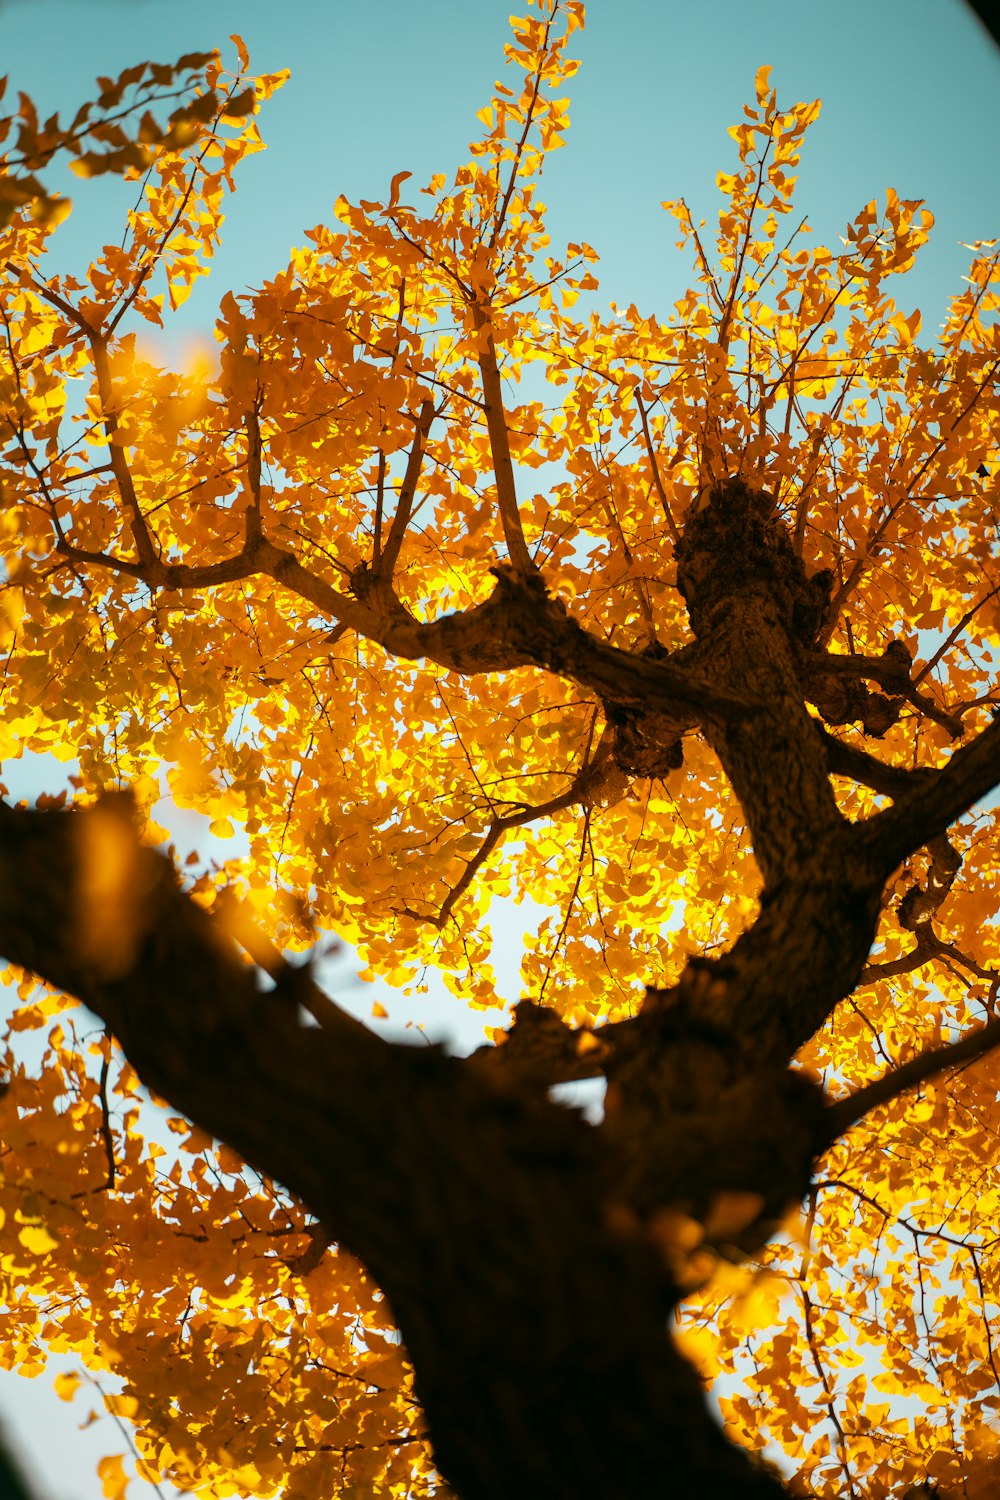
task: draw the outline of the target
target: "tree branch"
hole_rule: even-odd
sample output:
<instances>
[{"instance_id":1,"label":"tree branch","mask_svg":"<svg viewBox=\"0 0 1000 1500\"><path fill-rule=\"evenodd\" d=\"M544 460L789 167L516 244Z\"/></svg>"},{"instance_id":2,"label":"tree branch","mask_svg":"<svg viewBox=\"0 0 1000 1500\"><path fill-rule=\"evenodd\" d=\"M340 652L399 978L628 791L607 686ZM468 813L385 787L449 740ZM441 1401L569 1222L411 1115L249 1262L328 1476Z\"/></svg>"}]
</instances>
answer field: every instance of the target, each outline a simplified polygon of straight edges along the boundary
<instances>
[{"instance_id":1,"label":"tree branch","mask_svg":"<svg viewBox=\"0 0 1000 1500\"><path fill-rule=\"evenodd\" d=\"M335 1004L313 980L309 963L299 966L291 964L257 924L248 905L240 901L230 889L224 889L219 892L210 914L224 933L241 947L258 967L271 978L283 998L293 1004L300 1004L322 1028L340 1032L345 1028L355 1027L367 1034L367 1028L359 1021Z\"/></svg>"},{"instance_id":2,"label":"tree branch","mask_svg":"<svg viewBox=\"0 0 1000 1500\"><path fill-rule=\"evenodd\" d=\"M518 812L493 818L479 847L467 863L460 877L447 894L436 914L423 914L404 908L406 915L441 928L447 923L458 901L471 884L476 874L510 830L525 826L538 819L580 804L595 792L612 758L608 747L601 756L582 765L565 792L540 804L525 806Z\"/></svg>"},{"instance_id":3,"label":"tree branch","mask_svg":"<svg viewBox=\"0 0 1000 1500\"><path fill-rule=\"evenodd\" d=\"M96 328L68 301L49 287L34 280L30 273L8 261L5 268L37 295L59 311L86 336L91 349L102 412L102 419L108 442L110 462L123 508L126 512L140 565L148 568L158 563L158 555L137 498L132 477L122 444L118 441L119 425L115 404L114 389L105 336Z\"/></svg>"},{"instance_id":4,"label":"tree branch","mask_svg":"<svg viewBox=\"0 0 1000 1500\"><path fill-rule=\"evenodd\" d=\"M498 506L510 563L514 569L528 576L536 573L536 566L527 548L518 509L512 459L495 344L489 317L477 302L472 307L474 326L479 343L479 366L483 384L484 404L496 485Z\"/></svg>"},{"instance_id":5,"label":"tree branch","mask_svg":"<svg viewBox=\"0 0 1000 1500\"><path fill-rule=\"evenodd\" d=\"M938 705L932 698L919 692L911 679L909 652L901 642L892 641L881 658L869 658L852 654L810 653L806 659L806 678L845 677L861 678L876 682L886 691L903 697L922 713L941 725L954 739L962 735L961 721Z\"/></svg>"},{"instance_id":6,"label":"tree branch","mask_svg":"<svg viewBox=\"0 0 1000 1500\"><path fill-rule=\"evenodd\" d=\"M859 746L855 746L832 735L821 723L815 726L825 748L828 766L831 774L840 775L896 800L907 797L919 786L934 778L937 773L931 768L910 768L888 765Z\"/></svg>"},{"instance_id":7,"label":"tree branch","mask_svg":"<svg viewBox=\"0 0 1000 1500\"><path fill-rule=\"evenodd\" d=\"M91 331L90 340L111 464L123 507L129 519L131 532L140 564L145 567L155 566L160 561L146 521L141 510L123 445L121 441L118 416L115 406L114 389L106 343L100 334Z\"/></svg>"},{"instance_id":8,"label":"tree branch","mask_svg":"<svg viewBox=\"0 0 1000 1500\"><path fill-rule=\"evenodd\" d=\"M887 876L908 855L945 832L955 820L968 811L1000 783L1000 719L1000 714L972 740L954 752L945 766L926 777L902 799L851 830L860 852L873 868Z\"/></svg>"},{"instance_id":9,"label":"tree branch","mask_svg":"<svg viewBox=\"0 0 1000 1500\"><path fill-rule=\"evenodd\" d=\"M144 1084L298 1196L323 1228L363 1261L388 1296L405 1342L438 1465L463 1500L496 1500L542 1493L582 1500L629 1500L663 1478L675 1500L719 1494L730 1500L781 1500L783 1489L728 1443L705 1408L700 1382L665 1333L676 1291L662 1252L633 1216L606 1211L607 1195L618 1191L610 1145L578 1115L437 1049L391 1045L354 1023L306 1028L281 997L264 991L207 914L180 891L168 862L139 844L120 810L100 804L88 813L34 812L0 807L0 952L81 999L109 1025Z\"/></svg>"},{"instance_id":10,"label":"tree branch","mask_svg":"<svg viewBox=\"0 0 1000 1500\"><path fill-rule=\"evenodd\" d=\"M247 435L247 473L249 492L245 521L245 548L249 549L262 538L261 489L261 436L258 410L255 406L245 414L244 423Z\"/></svg>"},{"instance_id":11,"label":"tree branch","mask_svg":"<svg viewBox=\"0 0 1000 1500\"><path fill-rule=\"evenodd\" d=\"M177 591L220 585L264 574L310 603L334 622L380 644L390 654L409 660L427 659L465 676L529 665L549 670L595 692L605 702L656 709L680 719L734 721L755 712L745 699L698 677L683 664L621 650L593 637L571 617L560 601L549 598L536 572L529 578L502 567L493 570L498 580L491 597L480 605L421 623L402 604L388 583L364 564L351 574L352 598L304 566L295 555L266 540L248 538L240 552L218 562L200 565L166 563L155 556L146 564L57 541L55 550L69 561L85 563L134 577L154 588Z\"/></svg>"},{"instance_id":12,"label":"tree branch","mask_svg":"<svg viewBox=\"0 0 1000 1500\"><path fill-rule=\"evenodd\" d=\"M913 679L914 686L918 686L923 679L930 674L955 643L964 630L981 608L1000 592L1000 583L988 592L965 612L949 634Z\"/></svg>"},{"instance_id":13,"label":"tree branch","mask_svg":"<svg viewBox=\"0 0 1000 1500\"><path fill-rule=\"evenodd\" d=\"M634 394L643 432L644 440L654 482L668 528L675 543L680 540L680 533L673 515L663 483L658 461L653 444L646 410L637 388Z\"/></svg>"},{"instance_id":14,"label":"tree branch","mask_svg":"<svg viewBox=\"0 0 1000 1500\"><path fill-rule=\"evenodd\" d=\"M925 886L914 884L909 887L898 904L897 918L903 928L916 934L917 940L913 948L898 959L866 966L858 983L869 983L911 972L947 951L949 946L942 942L933 931L931 920L950 892L962 861L961 856L944 834L929 843L928 849L931 858Z\"/></svg>"},{"instance_id":15,"label":"tree branch","mask_svg":"<svg viewBox=\"0 0 1000 1500\"><path fill-rule=\"evenodd\" d=\"M828 1108L826 1117L830 1132L829 1145L856 1124L869 1112L928 1079L980 1057L1000 1045L1000 1021L994 1020L957 1042L928 1050L851 1095L836 1102Z\"/></svg>"},{"instance_id":16,"label":"tree branch","mask_svg":"<svg viewBox=\"0 0 1000 1500\"><path fill-rule=\"evenodd\" d=\"M386 540L372 566L372 574L380 578L391 579L411 516L418 481L423 461L428 433L435 414L435 409L432 401L426 400L422 403L416 422L415 433L399 494L396 511Z\"/></svg>"}]
</instances>

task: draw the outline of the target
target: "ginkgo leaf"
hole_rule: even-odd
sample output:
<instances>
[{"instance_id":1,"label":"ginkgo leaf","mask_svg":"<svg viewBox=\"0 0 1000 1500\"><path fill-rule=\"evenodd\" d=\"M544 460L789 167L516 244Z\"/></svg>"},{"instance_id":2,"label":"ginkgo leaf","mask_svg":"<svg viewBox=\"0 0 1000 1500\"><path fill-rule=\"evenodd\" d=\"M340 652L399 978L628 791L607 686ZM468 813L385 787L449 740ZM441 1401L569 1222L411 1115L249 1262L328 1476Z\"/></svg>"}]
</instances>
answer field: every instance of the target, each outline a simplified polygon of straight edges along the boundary
<instances>
[{"instance_id":1,"label":"ginkgo leaf","mask_svg":"<svg viewBox=\"0 0 1000 1500\"><path fill-rule=\"evenodd\" d=\"M69 1402L73 1399L82 1382L82 1376L76 1371L63 1371L56 1376L54 1382L54 1389L61 1400Z\"/></svg>"},{"instance_id":2,"label":"ginkgo leaf","mask_svg":"<svg viewBox=\"0 0 1000 1500\"><path fill-rule=\"evenodd\" d=\"M102 1492L107 1500L122 1500L128 1487L129 1479L124 1468L124 1460L121 1454L102 1458L98 1463L97 1470L102 1486Z\"/></svg>"},{"instance_id":3,"label":"ginkgo leaf","mask_svg":"<svg viewBox=\"0 0 1000 1500\"><path fill-rule=\"evenodd\" d=\"M18 1240L31 1254L43 1256L58 1248L59 1242L58 1238L54 1237L44 1225L27 1225L18 1231Z\"/></svg>"}]
</instances>

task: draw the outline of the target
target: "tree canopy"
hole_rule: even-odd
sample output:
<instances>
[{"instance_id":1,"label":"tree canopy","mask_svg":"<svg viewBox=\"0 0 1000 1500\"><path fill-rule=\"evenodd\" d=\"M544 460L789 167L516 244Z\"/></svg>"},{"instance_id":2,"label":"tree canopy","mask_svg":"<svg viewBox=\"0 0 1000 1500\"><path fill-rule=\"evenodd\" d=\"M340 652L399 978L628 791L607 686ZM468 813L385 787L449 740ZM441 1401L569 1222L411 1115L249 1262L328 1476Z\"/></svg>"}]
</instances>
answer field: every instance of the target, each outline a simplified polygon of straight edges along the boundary
<instances>
[{"instance_id":1,"label":"tree canopy","mask_svg":"<svg viewBox=\"0 0 1000 1500\"><path fill-rule=\"evenodd\" d=\"M765 67L734 138L716 229L682 201L665 203L691 264L691 287L671 308L601 307L593 247L548 244L542 170L565 135L580 0L536 0L513 27L506 68L464 163L420 186L399 172L383 201L345 202L260 289L221 297L213 350L178 370L155 337L210 265L240 161L261 147L256 116L283 76L254 77L246 50L131 68L68 122L40 120L27 97L0 127L0 313L3 757L44 751L78 763L73 793L0 809L0 945L23 1003L11 1026L2 1112L2 1363L32 1376L53 1350L121 1383L105 1404L134 1429L138 1473L214 1496L704 1497L901 1496L925 1483L976 1500L996 1490L1000 1295L998 1125L999 704L1000 253L994 240L970 247L970 273L928 338L904 281L933 223L920 201L866 203L833 248L814 245L794 208L795 168L819 102L781 104ZM318 989L306 956L327 931L357 946L368 974L419 991L431 967L472 1007L494 1002L490 910L496 897L529 898L547 912L528 940L514 1022L469 1058L384 1041ZM84 179L110 171L136 183L136 205L80 277L52 273L45 258L70 205L49 180L59 158ZM155 815L165 792L246 852L179 860ZM555 1084L604 1076L609 1086L598 1124L551 1099ZM130 1470L114 1456L101 1469L108 1500L123 1494ZM31 1031L45 1033L40 1065L18 1053Z\"/></svg>"}]
</instances>

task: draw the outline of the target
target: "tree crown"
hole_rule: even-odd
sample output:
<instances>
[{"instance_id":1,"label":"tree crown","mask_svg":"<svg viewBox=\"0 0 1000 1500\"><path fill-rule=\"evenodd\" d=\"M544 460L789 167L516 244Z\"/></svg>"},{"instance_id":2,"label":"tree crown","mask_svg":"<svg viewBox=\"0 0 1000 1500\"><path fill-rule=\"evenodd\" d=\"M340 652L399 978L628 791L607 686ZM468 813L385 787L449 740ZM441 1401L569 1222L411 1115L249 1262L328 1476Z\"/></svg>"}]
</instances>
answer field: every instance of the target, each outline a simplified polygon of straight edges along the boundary
<instances>
[{"instance_id":1,"label":"tree crown","mask_svg":"<svg viewBox=\"0 0 1000 1500\"><path fill-rule=\"evenodd\" d=\"M836 249L812 245L794 210L795 168L818 102L781 106L764 67L739 125L716 231L682 202L665 203L693 267L692 287L670 309L600 308L591 246L549 247L541 194L545 161L564 142L579 0L541 0L514 21L506 68L464 164L418 188L399 172L385 201L345 201L259 290L222 296L212 349L182 371L165 364L153 335L208 270L240 161L261 146L255 117L282 77L254 77L241 43L233 72L214 56L128 70L67 126L39 122L28 100L0 129L8 147L0 285L4 582L0 594L7 708L0 749L77 759L76 803L131 786L145 844L166 841L155 807L164 794L210 815L216 837L246 839L239 858L191 863L185 888L275 978L326 929L359 946L368 975L419 988L429 964L472 1006L494 1003L490 908L495 897L528 897L547 911L526 945L522 993L575 1029L578 1074L598 1070L602 1028L657 1016L656 994L708 995L745 1052L799 1065L840 1095L995 1013L999 846L989 805L955 792L951 813L920 804L920 788L990 725L1000 633L996 557L1000 251L975 245L968 279L930 340L905 300L905 275L932 227L927 209L893 194L861 208ZM144 1137L135 1071L71 1017L51 1029L41 1075L5 1119L12 1309L4 1357L32 1374L45 1343L125 1379L109 1408L135 1421L140 1468L213 1494L308 1495L335 1453L345 1485L431 1494L434 1478L387 1309L368 1274L269 1180L175 1115L176 1153ZM840 1494L846 1477L877 1497L906 1477L953 1478L995 1410L996 1187L982 1175L995 1147L996 1066L988 1062L895 1100L825 1156L799 1231L765 1251L769 1281L711 1255L681 1321L703 1371L744 1377L722 1407L735 1437L784 1450L816 1495ZM732 977L788 881L812 881L811 844L859 831L837 871L883 862L874 955L833 991L793 1000L773 971L774 1011ZM53 153L69 152L81 177L112 170L142 184L121 245L107 244L81 277L48 274L45 258L68 205L44 186ZM752 722L762 693L825 764L817 780L783 788L792 813L773 817ZM112 819L96 842L91 912L113 891L98 961L127 970L134 956ZM719 623L762 604L783 643L759 682L740 675ZM15 1030L42 1026L66 1005L25 976ZM716 1208L674 1183L685 1222L710 1223ZM523 1007L512 1040L549 1023ZM181 84L185 98L163 124L162 102ZM666 1232L673 1271L686 1229Z\"/></svg>"}]
</instances>

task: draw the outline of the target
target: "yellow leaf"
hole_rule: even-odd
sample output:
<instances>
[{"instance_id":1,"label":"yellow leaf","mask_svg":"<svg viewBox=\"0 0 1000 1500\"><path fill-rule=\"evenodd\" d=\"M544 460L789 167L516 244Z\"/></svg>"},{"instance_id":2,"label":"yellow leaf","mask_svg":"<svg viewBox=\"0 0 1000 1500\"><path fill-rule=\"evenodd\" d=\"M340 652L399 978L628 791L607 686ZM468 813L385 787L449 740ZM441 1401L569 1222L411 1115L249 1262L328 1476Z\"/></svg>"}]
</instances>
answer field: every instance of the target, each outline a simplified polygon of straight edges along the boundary
<instances>
[{"instance_id":1,"label":"yellow leaf","mask_svg":"<svg viewBox=\"0 0 1000 1500\"><path fill-rule=\"evenodd\" d=\"M910 1119L919 1123L925 1122L932 1118L936 1110L936 1092L933 1085L925 1085L925 1091L923 1097L919 1098L912 1103L908 1111Z\"/></svg>"},{"instance_id":2,"label":"yellow leaf","mask_svg":"<svg viewBox=\"0 0 1000 1500\"><path fill-rule=\"evenodd\" d=\"M387 211L391 211L397 206L401 184L413 175L408 171L401 171L394 174L391 180L390 191L390 198L387 207Z\"/></svg>"},{"instance_id":3,"label":"yellow leaf","mask_svg":"<svg viewBox=\"0 0 1000 1500\"><path fill-rule=\"evenodd\" d=\"M65 197L55 197L42 200L35 207L33 215L37 221L51 228L57 227L67 219L72 211L72 200Z\"/></svg>"},{"instance_id":4,"label":"yellow leaf","mask_svg":"<svg viewBox=\"0 0 1000 1500\"><path fill-rule=\"evenodd\" d=\"M777 1277L759 1274L754 1280L749 1290L737 1298L732 1309L733 1325L741 1332L746 1333L773 1324L777 1316L784 1285Z\"/></svg>"},{"instance_id":5,"label":"yellow leaf","mask_svg":"<svg viewBox=\"0 0 1000 1500\"><path fill-rule=\"evenodd\" d=\"M719 1344L719 1335L714 1329L692 1325L683 1325L674 1331L674 1341L686 1358L690 1359L706 1382L710 1382L717 1377L719 1370L718 1356Z\"/></svg>"},{"instance_id":6,"label":"yellow leaf","mask_svg":"<svg viewBox=\"0 0 1000 1500\"><path fill-rule=\"evenodd\" d=\"M43 1225L27 1225L19 1231L18 1238L22 1245L31 1253L35 1255L44 1255L49 1253L57 1247L59 1242Z\"/></svg>"},{"instance_id":7,"label":"yellow leaf","mask_svg":"<svg viewBox=\"0 0 1000 1500\"><path fill-rule=\"evenodd\" d=\"M232 98L227 102L223 116L225 120L241 120L255 111L256 97L254 86L250 85Z\"/></svg>"},{"instance_id":8,"label":"yellow leaf","mask_svg":"<svg viewBox=\"0 0 1000 1500\"><path fill-rule=\"evenodd\" d=\"M757 70L755 81L755 90L758 101L762 104L766 102L769 92L769 80L773 65L764 65Z\"/></svg>"},{"instance_id":9,"label":"yellow leaf","mask_svg":"<svg viewBox=\"0 0 1000 1500\"><path fill-rule=\"evenodd\" d=\"M0 646L9 646L14 639L23 619L25 603L23 589L6 587L0 595Z\"/></svg>"},{"instance_id":10,"label":"yellow leaf","mask_svg":"<svg viewBox=\"0 0 1000 1500\"><path fill-rule=\"evenodd\" d=\"M133 1418L138 1410L139 1403L136 1398L123 1394L119 1395L107 1394L104 1398L104 1404L109 1413L129 1419Z\"/></svg>"},{"instance_id":11,"label":"yellow leaf","mask_svg":"<svg viewBox=\"0 0 1000 1500\"><path fill-rule=\"evenodd\" d=\"M103 1495L109 1500L122 1500L129 1482L128 1477L125 1473L122 1455L103 1457L97 1465L97 1472L102 1484Z\"/></svg>"},{"instance_id":12,"label":"yellow leaf","mask_svg":"<svg viewBox=\"0 0 1000 1500\"><path fill-rule=\"evenodd\" d=\"M255 1290L252 1280L249 1276L245 1276L240 1281L233 1292L229 1295L213 1295L212 1300L215 1305L224 1309L233 1309L243 1306L252 1306L255 1294Z\"/></svg>"},{"instance_id":13,"label":"yellow leaf","mask_svg":"<svg viewBox=\"0 0 1000 1500\"><path fill-rule=\"evenodd\" d=\"M82 1378L77 1371L66 1371L57 1375L54 1382L54 1388L60 1399L67 1402L71 1401L82 1382Z\"/></svg>"}]
</instances>

